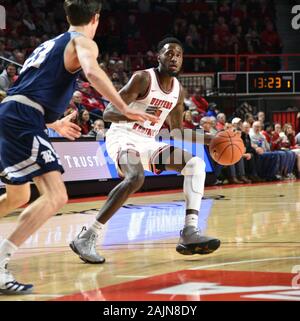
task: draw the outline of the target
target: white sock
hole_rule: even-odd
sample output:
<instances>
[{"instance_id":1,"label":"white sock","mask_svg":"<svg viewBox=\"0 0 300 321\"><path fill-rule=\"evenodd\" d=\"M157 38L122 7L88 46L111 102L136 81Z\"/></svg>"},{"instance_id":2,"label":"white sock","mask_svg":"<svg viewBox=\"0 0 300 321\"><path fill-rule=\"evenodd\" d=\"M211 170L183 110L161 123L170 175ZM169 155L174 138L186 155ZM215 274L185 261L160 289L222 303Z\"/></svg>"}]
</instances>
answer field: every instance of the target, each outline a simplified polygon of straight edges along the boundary
<instances>
[{"instance_id":1,"label":"white sock","mask_svg":"<svg viewBox=\"0 0 300 321\"><path fill-rule=\"evenodd\" d=\"M188 214L187 216L186 214L185 221L185 227L190 226L196 227L197 229L198 225L198 215L196 214Z\"/></svg>"},{"instance_id":2,"label":"white sock","mask_svg":"<svg viewBox=\"0 0 300 321\"><path fill-rule=\"evenodd\" d=\"M18 249L18 247L7 239L4 239L0 245L0 269L3 268L5 268L5 266L13 255Z\"/></svg>"},{"instance_id":3,"label":"white sock","mask_svg":"<svg viewBox=\"0 0 300 321\"><path fill-rule=\"evenodd\" d=\"M101 233L101 232L104 228L104 224L99 223L101 222L96 221L93 223L94 224L90 226L89 230L94 232L95 233L99 236Z\"/></svg>"}]
</instances>

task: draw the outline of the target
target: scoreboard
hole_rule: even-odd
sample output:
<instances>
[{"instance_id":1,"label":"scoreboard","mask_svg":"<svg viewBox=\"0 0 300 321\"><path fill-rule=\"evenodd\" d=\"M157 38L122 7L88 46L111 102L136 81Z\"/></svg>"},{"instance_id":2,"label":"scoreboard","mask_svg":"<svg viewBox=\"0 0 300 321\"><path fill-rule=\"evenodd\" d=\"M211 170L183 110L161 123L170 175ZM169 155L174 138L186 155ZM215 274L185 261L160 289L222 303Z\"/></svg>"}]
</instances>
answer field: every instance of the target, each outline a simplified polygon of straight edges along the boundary
<instances>
[{"instance_id":1,"label":"scoreboard","mask_svg":"<svg viewBox=\"0 0 300 321\"><path fill-rule=\"evenodd\" d=\"M287 95L296 94L300 94L300 71L294 71L292 72L220 72L217 79L218 83L219 94L226 94L251 95L267 95L265 94L280 95L284 94Z\"/></svg>"}]
</instances>

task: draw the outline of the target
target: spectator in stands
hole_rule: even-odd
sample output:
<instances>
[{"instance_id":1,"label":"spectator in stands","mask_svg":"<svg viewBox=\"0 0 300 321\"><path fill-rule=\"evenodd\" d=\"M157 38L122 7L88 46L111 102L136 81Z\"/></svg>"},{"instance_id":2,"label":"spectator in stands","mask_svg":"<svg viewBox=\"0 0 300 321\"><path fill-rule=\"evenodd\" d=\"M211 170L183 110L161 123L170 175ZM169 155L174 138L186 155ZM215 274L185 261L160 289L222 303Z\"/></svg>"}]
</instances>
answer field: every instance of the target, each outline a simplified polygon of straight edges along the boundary
<instances>
[{"instance_id":1,"label":"spectator in stands","mask_svg":"<svg viewBox=\"0 0 300 321\"><path fill-rule=\"evenodd\" d=\"M81 127L81 131L82 135L88 135L88 134L92 129L92 124L90 120L90 116L88 111L84 109L80 111L78 116L78 120L77 122L80 127Z\"/></svg>"},{"instance_id":2,"label":"spectator in stands","mask_svg":"<svg viewBox=\"0 0 300 321\"><path fill-rule=\"evenodd\" d=\"M126 22L125 27L123 30L123 31L127 38L132 39L138 39L140 36L141 35L139 26L137 22L136 16L134 14L130 14L128 17L128 21Z\"/></svg>"},{"instance_id":3,"label":"spectator in stands","mask_svg":"<svg viewBox=\"0 0 300 321\"><path fill-rule=\"evenodd\" d=\"M121 87L122 87L129 81L128 76L125 71L124 61L120 60L118 60L115 67L115 73L117 74L118 80L120 83Z\"/></svg>"},{"instance_id":4,"label":"spectator in stands","mask_svg":"<svg viewBox=\"0 0 300 321\"><path fill-rule=\"evenodd\" d=\"M217 121L216 117L211 116L210 119L211 117L212 126L210 132L212 135L216 135L218 132L217 128L216 130Z\"/></svg>"},{"instance_id":5,"label":"spectator in stands","mask_svg":"<svg viewBox=\"0 0 300 321\"><path fill-rule=\"evenodd\" d=\"M207 111L208 105L209 105L205 98L202 97L203 93L203 89L202 87L200 88L196 88L194 91L194 93L191 98L192 104L191 108L195 108L199 113L204 115Z\"/></svg>"},{"instance_id":6,"label":"spectator in stands","mask_svg":"<svg viewBox=\"0 0 300 321\"><path fill-rule=\"evenodd\" d=\"M188 88L183 88L184 94L184 106L185 110L192 110L191 106L192 106L191 95L190 97Z\"/></svg>"},{"instance_id":7,"label":"spectator in stands","mask_svg":"<svg viewBox=\"0 0 300 321\"><path fill-rule=\"evenodd\" d=\"M226 121L226 115L223 113L219 113L217 116L217 120L216 129L219 131L224 130L224 128Z\"/></svg>"},{"instance_id":8,"label":"spectator in stands","mask_svg":"<svg viewBox=\"0 0 300 321\"><path fill-rule=\"evenodd\" d=\"M204 130L204 132L209 133L210 133L212 126L212 121L210 117L205 117L207 116L203 117L200 121L200 128Z\"/></svg>"},{"instance_id":9,"label":"spectator in stands","mask_svg":"<svg viewBox=\"0 0 300 321\"><path fill-rule=\"evenodd\" d=\"M287 136L290 146L291 151L296 154L297 160L297 178L300 178L300 144L297 144L296 138L295 137L295 133L291 124L285 124L284 129L285 135Z\"/></svg>"},{"instance_id":10,"label":"spectator in stands","mask_svg":"<svg viewBox=\"0 0 300 321\"><path fill-rule=\"evenodd\" d=\"M101 118L102 118L103 112L105 108L105 106L104 102L102 98L91 86L88 82L82 82L80 85L79 89L82 95L80 104L87 110L89 111L91 119L94 120Z\"/></svg>"},{"instance_id":11,"label":"spectator in stands","mask_svg":"<svg viewBox=\"0 0 300 321\"><path fill-rule=\"evenodd\" d=\"M235 164L230 166L228 166L229 177L228 178L230 184L244 184L242 183L250 184L252 180L247 179L246 176L244 162L243 158ZM242 127L242 120L239 118L234 118L232 121L233 130L237 132L241 135ZM246 158L249 158L249 155L244 154Z\"/></svg>"},{"instance_id":12,"label":"spectator in stands","mask_svg":"<svg viewBox=\"0 0 300 321\"><path fill-rule=\"evenodd\" d=\"M157 62L155 54L150 50L148 50L146 54L145 63L145 68L152 68L157 65Z\"/></svg>"},{"instance_id":13,"label":"spectator in stands","mask_svg":"<svg viewBox=\"0 0 300 321\"><path fill-rule=\"evenodd\" d=\"M249 135L251 127L249 123L245 122L242 125L242 132L241 137L243 140L245 146L246 152L243 156L244 160L245 167L245 171L248 178L253 182L262 182L263 180L258 176L257 167L256 151L255 150L252 146L251 139Z\"/></svg>"},{"instance_id":14,"label":"spectator in stands","mask_svg":"<svg viewBox=\"0 0 300 321\"><path fill-rule=\"evenodd\" d=\"M189 110L188 110L184 112L183 117L183 127L186 128L191 129L195 129L196 127L197 126L193 123L192 112Z\"/></svg>"},{"instance_id":15,"label":"spectator in stands","mask_svg":"<svg viewBox=\"0 0 300 321\"><path fill-rule=\"evenodd\" d=\"M252 124L254 120L253 115L254 111L254 107L247 102L243 102L237 109L235 113L235 117L238 117L245 120L245 121L249 122L251 121L250 117L251 116L247 114L251 114L253 121L250 123L252 127ZM249 117L249 119L246 118Z\"/></svg>"},{"instance_id":16,"label":"spectator in stands","mask_svg":"<svg viewBox=\"0 0 300 321\"><path fill-rule=\"evenodd\" d=\"M296 154L289 150L290 146L289 140L285 134L282 130L281 124L276 123L274 127L274 131L272 134L272 140L271 149L280 156L280 167L279 165L280 175L287 179L294 178L293 171L296 160Z\"/></svg>"},{"instance_id":17,"label":"spectator in stands","mask_svg":"<svg viewBox=\"0 0 300 321\"><path fill-rule=\"evenodd\" d=\"M139 0L137 5L138 5L139 12L142 13L149 13L151 8L151 1L149 0Z\"/></svg>"},{"instance_id":18,"label":"spectator in stands","mask_svg":"<svg viewBox=\"0 0 300 321\"><path fill-rule=\"evenodd\" d=\"M200 129L204 129L202 130L206 133L210 133L212 128L212 119L209 117L204 116L200 121ZM211 158L212 163L214 164L215 174L217 178L217 181L215 185L221 185L223 184L223 180L219 178L221 178L221 174L223 167L223 166L217 163L213 160ZM206 149L206 146L205 147Z\"/></svg>"},{"instance_id":19,"label":"spectator in stands","mask_svg":"<svg viewBox=\"0 0 300 321\"><path fill-rule=\"evenodd\" d=\"M206 112L205 116L214 117L216 118L217 116L217 109L216 111L217 106L216 103L209 103L207 108L207 112Z\"/></svg>"},{"instance_id":20,"label":"spectator in stands","mask_svg":"<svg viewBox=\"0 0 300 321\"><path fill-rule=\"evenodd\" d=\"M283 128L283 131L288 140L289 146L289 148L293 149L294 148L300 148L297 145L295 137L295 132L292 125L288 123L286 123Z\"/></svg>"},{"instance_id":21,"label":"spectator in stands","mask_svg":"<svg viewBox=\"0 0 300 321\"><path fill-rule=\"evenodd\" d=\"M80 111L80 110L84 109L84 106L80 103L82 103L82 93L79 91L75 91L73 94L73 95L68 108L69 109Z\"/></svg>"},{"instance_id":22,"label":"spectator in stands","mask_svg":"<svg viewBox=\"0 0 300 321\"><path fill-rule=\"evenodd\" d=\"M260 121L255 121L252 126L253 131L250 131L250 137L252 145L255 151L258 156L258 160L257 164L259 176L269 181L272 181L280 179L277 175L278 174L280 161L279 155L270 151L270 146L267 141L264 135L260 133L261 129L262 129Z\"/></svg>"},{"instance_id":23,"label":"spectator in stands","mask_svg":"<svg viewBox=\"0 0 300 321\"><path fill-rule=\"evenodd\" d=\"M295 139L296 141L296 145L299 145L300 147L300 132L296 135Z\"/></svg>"},{"instance_id":24,"label":"spectator in stands","mask_svg":"<svg viewBox=\"0 0 300 321\"><path fill-rule=\"evenodd\" d=\"M232 130L233 129L233 125L231 123L227 122L226 122L224 126L224 130Z\"/></svg>"},{"instance_id":25,"label":"spectator in stands","mask_svg":"<svg viewBox=\"0 0 300 321\"><path fill-rule=\"evenodd\" d=\"M23 17L23 24L25 27L26 32L25 30L25 32L27 35L31 35L35 30L36 32L36 26L33 20L31 15L29 13L25 13Z\"/></svg>"},{"instance_id":26,"label":"spectator in stands","mask_svg":"<svg viewBox=\"0 0 300 321\"><path fill-rule=\"evenodd\" d=\"M1 40L0 41L0 56L4 57L5 58L9 58L9 54L10 55L8 51L6 49L5 42Z\"/></svg>"},{"instance_id":27,"label":"spectator in stands","mask_svg":"<svg viewBox=\"0 0 300 321\"><path fill-rule=\"evenodd\" d=\"M261 38L263 46L263 50L270 53L280 53L281 51L282 46L279 35L278 34L274 29L274 25L271 21L267 22L267 23L265 28L261 34Z\"/></svg>"},{"instance_id":28,"label":"spectator in stands","mask_svg":"<svg viewBox=\"0 0 300 321\"><path fill-rule=\"evenodd\" d=\"M103 120L101 119L99 119L95 121L92 126L92 130L89 131L88 136L95 137L97 141L102 140L104 140L105 134L105 124Z\"/></svg>"},{"instance_id":29,"label":"spectator in stands","mask_svg":"<svg viewBox=\"0 0 300 321\"><path fill-rule=\"evenodd\" d=\"M270 147L272 151L273 145L273 137L274 139L273 133L274 129L272 124L267 124L266 126L265 124L265 129L261 131L261 132L265 137L270 146ZM279 135L278 136L279 138ZM280 141L280 138L279 139Z\"/></svg>"},{"instance_id":30,"label":"spectator in stands","mask_svg":"<svg viewBox=\"0 0 300 321\"><path fill-rule=\"evenodd\" d=\"M141 51L138 51L136 55L132 61L131 62L131 67L133 71L135 71L145 69L145 65L143 56Z\"/></svg>"},{"instance_id":31,"label":"spectator in stands","mask_svg":"<svg viewBox=\"0 0 300 321\"><path fill-rule=\"evenodd\" d=\"M191 110L192 120L193 124L197 127L199 127L201 118L201 116L197 110Z\"/></svg>"},{"instance_id":32,"label":"spectator in stands","mask_svg":"<svg viewBox=\"0 0 300 321\"><path fill-rule=\"evenodd\" d=\"M22 65L15 68L17 68L17 73L19 74L25 61L25 57L24 53L20 51L17 49L13 51L13 55L9 58L14 61L20 65Z\"/></svg>"},{"instance_id":33,"label":"spectator in stands","mask_svg":"<svg viewBox=\"0 0 300 321\"><path fill-rule=\"evenodd\" d=\"M0 56L4 57L5 58L9 58L10 55L8 51L6 51L6 47L4 41L0 40ZM5 67L5 62L0 59L0 72L2 72Z\"/></svg>"},{"instance_id":34,"label":"spectator in stands","mask_svg":"<svg viewBox=\"0 0 300 321\"><path fill-rule=\"evenodd\" d=\"M4 70L0 76L0 90L7 92L8 90L13 84L17 78L17 72L16 67L14 64L10 63L11 64L8 64L5 70Z\"/></svg>"},{"instance_id":35,"label":"spectator in stands","mask_svg":"<svg viewBox=\"0 0 300 321\"><path fill-rule=\"evenodd\" d=\"M264 128L265 120L265 113L263 111L259 111L257 114L257 120L261 122L262 128Z\"/></svg>"},{"instance_id":36,"label":"spectator in stands","mask_svg":"<svg viewBox=\"0 0 300 321\"><path fill-rule=\"evenodd\" d=\"M250 126L252 126L255 120L254 121L254 117L252 113L246 113L244 117L244 121L250 124Z\"/></svg>"}]
</instances>

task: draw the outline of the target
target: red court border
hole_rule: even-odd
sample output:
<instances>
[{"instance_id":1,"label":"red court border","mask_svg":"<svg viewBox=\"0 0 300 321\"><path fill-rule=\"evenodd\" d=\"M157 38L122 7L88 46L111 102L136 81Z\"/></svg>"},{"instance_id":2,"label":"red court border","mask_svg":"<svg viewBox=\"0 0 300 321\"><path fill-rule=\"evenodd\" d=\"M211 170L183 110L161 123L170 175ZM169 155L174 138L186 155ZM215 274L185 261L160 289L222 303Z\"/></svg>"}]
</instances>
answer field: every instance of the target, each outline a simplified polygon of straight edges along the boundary
<instances>
[{"instance_id":1,"label":"red court border","mask_svg":"<svg viewBox=\"0 0 300 321\"><path fill-rule=\"evenodd\" d=\"M300 182L300 179L296 180L290 181L268 182L264 183L240 184L228 185L215 186L211 186L205 187L205 191L210 190L218 190L234 188L250 187L255 186L265 186L277 184L288 184L298 182ZM163 190L147 192L139 192L134 194L129 197L131 198L135 198L139 197L152 196L159 195L174 194L182 192L182 188L178 189L172 190ZM108 196L92 196L94 197L89 197L79 198L69 199L68 203L71 204L87 202L99 201L106 200Z\"/></svg>"}]
</instances>

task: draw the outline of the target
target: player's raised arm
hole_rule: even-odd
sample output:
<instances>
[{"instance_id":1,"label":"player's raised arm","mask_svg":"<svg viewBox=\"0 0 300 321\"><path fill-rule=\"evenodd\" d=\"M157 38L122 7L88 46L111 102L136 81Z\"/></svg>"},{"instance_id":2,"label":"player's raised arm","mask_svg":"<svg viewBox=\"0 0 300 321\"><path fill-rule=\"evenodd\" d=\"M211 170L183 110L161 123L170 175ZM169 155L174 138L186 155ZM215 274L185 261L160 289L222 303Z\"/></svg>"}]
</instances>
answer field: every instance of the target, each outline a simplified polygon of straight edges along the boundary
<instances>
[{"instance_id":1,"label":"player's raised arm","mask_svg":"<svg viewBox=\"0 0 300 321\"><path fill-rule=\"evenodd\" d=\"M128 104L132 103L134 101L145 94L150 84L150 78L149 73L141 71L143 72L138 72L134 74L126 85L121 89L119 93L122 99ZM108 122L131 121L128 117L119 112L116 106L110 103L105 110L103 115L103 119Z\"/></svg>"},{"instance_id":2,"label":"player's raised arm","mask_svg":"<svg viewBox=\"0 0 300 321\"><path fill-rule=\"evenodd\" d=\"M100 67L97 61L98 53L98 48L95 42L89 38L83 37L75 37L74 42L75 48L79 62L87 78L91 83L95 89L109 100L119 111L130 119L134 120L143 121L147 120L156 122L157 118L144 112L131 110L127 105L122 99L118 93L110 80L104 71Z\"/></svg>"}]
</instances>

